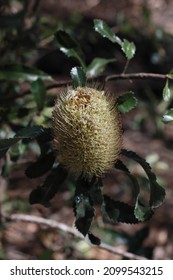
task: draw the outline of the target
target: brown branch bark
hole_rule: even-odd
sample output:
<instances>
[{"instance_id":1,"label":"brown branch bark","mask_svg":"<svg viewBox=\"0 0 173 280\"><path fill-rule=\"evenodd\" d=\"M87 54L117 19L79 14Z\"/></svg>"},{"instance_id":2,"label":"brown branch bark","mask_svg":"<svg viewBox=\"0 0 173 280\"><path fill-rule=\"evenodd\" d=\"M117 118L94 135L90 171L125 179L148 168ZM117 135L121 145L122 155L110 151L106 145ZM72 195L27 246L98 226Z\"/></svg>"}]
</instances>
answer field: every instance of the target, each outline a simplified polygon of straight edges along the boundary
<instances>
[{"instance_id":1,"label":"brown branch bark","mask_svg":"<svg viewBox=\"0 0 173 280\"><path fill-rule=\"evenodd\" d=\"M146 73L140 72L142 73L128 73L127 75L127 73L108 75L110 76L105 77L105 82L113 80L121 80L130 79L128 80L133 79L159 79L164 80L168 79L173 80L173 76L169 74L165 74L151 73Z\"/></svg>"},{"instance_id":2,"label":"brown branch bark","mask_svg":"<svg viewBox=\"0 0 173 280\"><path fill-rule=\"evenodd\" d=\"M49 228L53 228L57 230L59 230L66 233L71 234L75 237L79 239L84 239L83 235L74 228L68 226L63 223L58 222L53 220L46 219L41 217L30 215L21 214L17 214L7 215L1 214L4 220L8 222L9 221L20 221L24 222L35 223L39 225L43 225L49 227ZM102 243L97 247L99 248L108 251L113 254L119 255L126 258L136 260L146 260L146 258L129 252L125 252L121 250L104 243Z\"/></svg>"}]
</instances>

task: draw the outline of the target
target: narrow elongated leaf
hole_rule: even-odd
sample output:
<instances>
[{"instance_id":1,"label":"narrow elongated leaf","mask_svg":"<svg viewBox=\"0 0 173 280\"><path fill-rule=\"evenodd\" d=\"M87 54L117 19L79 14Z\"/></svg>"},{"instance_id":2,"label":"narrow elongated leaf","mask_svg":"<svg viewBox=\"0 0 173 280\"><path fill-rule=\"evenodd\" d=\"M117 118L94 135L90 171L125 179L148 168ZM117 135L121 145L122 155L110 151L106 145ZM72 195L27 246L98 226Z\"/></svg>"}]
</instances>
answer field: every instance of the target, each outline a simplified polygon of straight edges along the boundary
<instances>
[{"instance_id":1,"label":"narrow elongated leaf","mask_svg":"<svg viewBox=\"0 0 173 280\"><path fill-rule=\"evenodd\" d=\"M62 30L60 30L56 32L55 35L57 42L61 51L69 57L74 57L80 64L84 69L86 68L84 55L80 47L74 39L66 32Z\"/></svg>"},{"instance_id":2,"label":"narrow elongated leaf","mask_svg":"<svg viewBox=\"0 0 173 280\"><path fill-rule=\"evenodd\" d=\"M37 137L41 135L42 134L44 134L45 129L41 126L39 126L35 125L37 126L28 127L24 128L17 132L15 136L13 137L17 138L15 137L23 139L26 138L30 138L32 139Z\"/></svg>"},{"instance_id":3,"label":"narrow elongated leaf","mask_svg":"<svg viewBox=\"0 0 173 280\"><path fill-rule=\"evenodd\" d=\"M94 19L94 27L95 31L102 35L104 37L108 39L112 42L114 43L118 43L120 46L122 42L121 39L117 36L116 36L112 30L107 24L105 21L98 19Z\"/></svg>"},{"instance_id":4,"label":"narrow elongated leaf","mask_svg":"<svg viewBox=\"0 0 173 280\"><path fill-rule=\"evenodd\" d=\"M122 50L125 54L127 59L129 60L133 58L135 54L136 50L136 47L134 43L132 42L127 41L129 40L123 39L123 41L121 45Z\"/></svg>"},{"instance_id":5,"label":"narrow elongated leaf","mask_svg":"<svg viewBox=\"0 0 173 280\"><path fill-rule=\"evenodd\" d=\"M17 133L16 134L13 138L5 139L0 140L0 158L4 156L10 147L15 144L19 141L23 139L33 139L39 136L44 134L44 128L41 126L34 126L32 127L27 127L22 129Z\"/></svg>"},{"instance_id":6,"label":"narrow elongated leaf","mask_svg":"<svg viewBox=\"0 0 173 280\"><path fill-rule=\"evenodd\" d=\"M54 163L55 159L55 156L53 152L51 152L47 154L38 158L38 160L30 165L26 170L25 173L27 177L32 178L36 178L41 176L48 172L52 167Z\"/></svg>"},{"instance_id":7,"label":"narrow elongated leaf","mask_svg":"<svg viewBox=\"0 0 173 280\"><path fill-rule=\"evenodd\" d=\"M163 97L164 101L169 101L170 99L171 94L168 82L168 81L167 79L165 86L163 90Z\"/></svg>"},{"instance_id":8,"label":"narrow elongated leaf","mask_svg":"<svg viewBox=\"0 0 173 280\"><path fill-rule=\"evenodd\" d=\"M114 200L105 195L104 196L104 208L109 218L115 222L119 222L126 223L134 224L139 223L139 221L135 216L134 211L134 207L127 204L123 202L117 201Z\"/></svg>"},{"instance_id":9,"label":"narrow elongated leaf","mask_svg":"<svg viewBox=\"0 0 173 280\"><path fill-rule=\"evenodd\" d=\"M70 73L73 81L73 87L76 88L79 86L83 87L86 86L86 77L84 72L82 68L83 67L76 67L72 68L72 69Z\"/></svg>"},{"instance_id":10,"label":"narrow elongated leaf","mask_svg":"<svg viewBox=\"0 0 173 280\"><path fill-rule=\"evenodd\" d=\"M160 186L157 182L157 180L156 176L152 171L150 166L146 161L146 160L141 157L134 152L132 151L128 151L124 149L122 149L122 154L125 156L134 160L140 164L146 173L148 177L150 185L150 197L149 206L153 208L159 207L162 204L165 197L165 192L164 188Z\"/></svg>"},{"instance_id":11,"label":"narrow elongated leaf","mask_svg":"<svg viewBox=\"0 0 173 280\"><path fill-rule=\"evenodd\" d=\"M7 139L4 139L0 140L0 158L4 157L6 153L10 147L18 142L18 139L16 138L11 138Z\"/></svg>"},{"instance_id":12,"label":"narrow elongated leaf","mask_svg":"<svg viewBox=\"0 0 173 280\"><path fill-rule=\"evenodd\" d=\"M114 62L117 60L115 59L107 59L96 57L98 58L94 58L90 65L87 67L87 71L86 73L87 77L93 77L98 75L104 71L106 66L110 63Z\"/></svg>"},{"instance_id":13,"label":"narrow elongated leaf","mask_svg":"<svg viewBox=\"0 0 173 280\"><path fill-rule=\"evenodd\" d=\"M14 81L18 80L23 81L23 80L32 81L30 82L35 81L39 79L43 80L47 80L52 81L52 77L41 71L34 68L29 67L29 66L17 64L11 64L9 65L5 65L0 67L0 80L14 80Z\"/></svg>"},{"instance_id":14,"label":"narrow elongated leaf","mask_svg":"<svg viewBox=\"0 0 173 280\"><path fill-rule=\"evenodd\" d=\"M136 107L137 103L137 101L136 97L135 97L133 92L129 91L131 92L128 92L118 97L118 107L121 113L125 113L130 111L131 110Z\"/></svg>"},{"instance_id":15,"label":"narrow elongated leaf","mask_svg":"<svg viewBox=\"0 0 173 280\"><path fill-rule=\"evenodd\" d=\"M163 121L164 123L168 123L173 121L173 108L170 108L163 116L162 122Z\"/></svg>"},{"instance_id":16,"label":"narrow elongated leaf","mask_svg":"<svg viewBox=\"0 0 173 280\"><path fill-rule=\"evenodd\" d=\"M88 234L94 215L93 201L91 197L90 190L92 187L92 186L89 181L84 179L85 178L79 178L76 185L76 189L74 199L74 213L76 218L75 225L78 230L85 236Z\"/></svg>"},{"instance_id":17,"label":"narrow elongated leaf","mask_svg":"<svg viewBox=\"0 0 173 280\"><path fill-rule=\"evenodd\" d=\"M38 111L41 111L42 110L44 106L46 93L46 89L42 80L40 78L35 81L31 82L30 87L31 85L31 91L34 97L37 107Z\"/></svg>"},{"instance_id":18,"label":"narrow elongated leaf","mask_svg":"<svg viewBox=\"0 0 173 280\"><path fill-rule=\"evenodd\" d=\"M133 191L133 196L135 200L134 214L138 221L143 221L147 220L153 215L153 211L150 207L142 205L142 204L140 201L140 187L137 179L134 175L130 173L129 169L125 166L123 162L119 160L114 167L121 170L126 173L127 177L128 176L132 183Z\"/></svg>"},{"instance_id":19,"label":"narrow elongated leaf","mask_svg":"<svg viewBox=\"0 0 173 280\"><path fill-rule=\"evenodd\" d=\"M67 173L61 165L60 165L53 170L51 172L47 177L42 185L33 190L30 195L29 200L30 204L41 204L47 207L50 205L50 201L55 195L59 190L62 183L63 183L67 176Z\"/></svg>"},{"instance_id":20,"label":"narrow elongated leaf","mask_svg":"<svg viewBox=\"0 0 173 280\"><path fill-rule=\"evenodd\" d=\"M82 194L75 197L75 214L76 218L75 225L78 230L85 236L88 232L90 228L94 214L94 209L91 202L90 196L87 194Z\"/></svg>"},{"instance_id":21,"label":"narrow elongated leaf","mask_svg":"<svg viewBox=\"0 0 173 280\"><path fill-rule=\"evenodd\" d=\"M55 34L56 39L59 45L65 48L70 49L77 48L79 47L76 41L66 32L62 30L58 30Z\"/></svg>"},{"instance_id":22,"label":"narrow elongated leaf","mask_svg":"<svg viewBox=\"0 0 173 280\"><path fill-rule=\"evenodd\" d=\"M91 233L88 233L88 237L90 241L93 245L95 245L99 246L101 242L101 240L96 236Z\"/></svg>"}]
</instances>

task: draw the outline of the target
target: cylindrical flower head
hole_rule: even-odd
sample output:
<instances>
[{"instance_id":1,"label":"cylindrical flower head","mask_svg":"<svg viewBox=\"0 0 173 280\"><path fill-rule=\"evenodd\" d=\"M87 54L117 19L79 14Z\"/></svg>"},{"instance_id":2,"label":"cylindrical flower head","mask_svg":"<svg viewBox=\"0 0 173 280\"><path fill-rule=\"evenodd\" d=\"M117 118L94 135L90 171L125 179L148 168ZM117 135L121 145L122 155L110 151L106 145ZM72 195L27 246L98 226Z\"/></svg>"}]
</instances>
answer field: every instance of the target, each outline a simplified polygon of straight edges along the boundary
<instances>
[{"instance_id":1,"label":"cylindrical flower head","mask_svg":"<svg viewBox=\"0 0 173 280\"><path fill-rule=\"evenodd\" d=\"M105 92L93 88L85 87L79 87L74 90L72 88L58 98L55 104L52 115L52 125L54 140L54 146L58 153L58 159L70 173L83 176L87 178L92 178L92 176L101 176L106 171L113 166L118 158L121 149L122 139L122 135L121 122L118 110L114 100L108 96Z\"/></svg>"}]
</instances>

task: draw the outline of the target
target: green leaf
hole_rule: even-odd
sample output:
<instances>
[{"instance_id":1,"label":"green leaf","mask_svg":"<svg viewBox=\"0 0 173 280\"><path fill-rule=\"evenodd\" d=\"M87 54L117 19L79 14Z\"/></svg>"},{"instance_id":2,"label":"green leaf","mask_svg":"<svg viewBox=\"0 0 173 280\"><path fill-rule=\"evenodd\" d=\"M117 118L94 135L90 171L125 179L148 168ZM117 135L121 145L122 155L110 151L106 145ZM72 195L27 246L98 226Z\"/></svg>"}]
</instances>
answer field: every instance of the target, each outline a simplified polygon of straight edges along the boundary
<instances>
[{"instance_id":1,"label":"green leaf","mask_svg":"<svg viewBox=\"0 0 173 280\"><path fill-rule=\"evenodd\" d=\"M98 58L94 58L93 60L87 68L87 70L86 74L88 78L91 77L97 76L98 75L103 72L105 68L107 65L108 64L116 61L116 59L107 59L96 57Z\"/></svg>"},{"instance_id":2,"label":"green leaf","mask_svg":"<svg viewBox=\"0 0 173 280\"><path fill-rule=\"evenodd\" d=\"M129 169L126 167L122 161L118 160L115 166L116 169L120 169L120 170L124 171L131 181L132 183L133 189L133 193L135 201L134 214L138 221L144 221L149 219L153 215L153 211L150 207L142 205L140 201L140 187L138 181L134 175L130 173Z\"/></svg>"},{"instance_id":3,"label":"green leaf","mask_svg":"<svg viewBox=\"0 0 173 280\"><path fill-rule=\"evenodd\" d=\"M45 180L45 182L40 186L33 190L30 195L29 200L30 204L41 204L45 206L46 207L48 207L50 203L50 201L55 195L59 190L62 183L63 183L67 176L67 173L65 169L60 165L57 165L59 166L52 170Z\"/></svg>"},{"instance_id":4,"label":"green leaf","mask_svg":"<svg viewBox=\"0 0 173 280\"><path fill-rule=\"evenodd\" d=\"M164 101L169 101L171 96L171 94L170 89L168 85L168 81L167 79L165 86L163 90L163 97Z\"/></svg>"},{"instance_id":5,"label":"green leaf","mask_svg":"<svg viewBox=\"0 0 173 280\"><path fill-rule=\"evenodd\" d=\"M76 41L66 32L62 30L58 30L55 34L56 39L59 45L65 48L70 49L77 48L79 47Z\"/></svg>"},{"instance_id":6,"label":"green leaf","mask_svg":"<svg viewBox=\"0 0 173 280\"><path fill-rule=\"evenodd\" d=\"M134 43L132 42L127 41L129 40L123 39L123 41L121 45L122 50L125 54L127 59L129 60L133 58L135 54L136 50L136 47Z\"/></svg>"},{"instance_id":7,"label":"green leaf","mask_svg":"<svg viewBox=\"0 0 173 280\"><path fill-rule=\"evenodd\" d=\"M135 98L134 93L130 91L131 92L128 92L118 97L118 107L121 113L125 113L130 111L131 110L136 107L137 103L137 99Z\"/></svg>"},{"instance_id":8,"label":"green leaf","mask_svg":"<svg viewBox=\"0 0 173 280\"><path fill-rule=\"evenodd\" d=\"M38 111L41 111L44 107L45 98L46 94L46 89L42 80L40 78L35 81L31 82L30 87L31 85L31 91L34 97L37 107Z\"/></svg>"},{"instance_id":9,"label":"green leaf","mask_svg":"<svg viewBox=\"0 0 173 280\"><path fill-rule=\"evenodd\" d=\"M18 133L17 132L13 138L5 139L0 140L0 158L4 156L10 147L15 144L19 141L23 139L32 139L37 137L42 134L44 134L44 128L41 126L35 126L31 127L28 127L21 129Z\"/></svg>"},{"instance_id":10,"label":"green leaf","mask_svg":"<svg viewBox=\"0 0 173 280\"><path fill-rule=\"evenodd\" d=\"M86 67L84 59L84 55L80 47L72 37L66 32L64 31L60 30L56 32L55 35L57 42L61 51L69 57L73 57L79 61L80 65L85 69Z\"/></svg>"},{"instance_id":11,"label":"green leaf","mask_svg":"<svg viewBox=\"0 0 173 280\"><path fill-rule=\"evenodd\" d=\"M17 143L20 139L18 141L17 137L16 139L14 138L10 138L8 139L4 139L0 140L0 158L4 157L9 148L13 145Z\"/></svg>"},{"instance_id":12,"label":"green leaf","mask_svg":"<svg viewBox=\"0 0 173 280\"><path fill-rule=\"evenodd\" d=\"M168 123L172 121L173 121L173 108L170 108L163 116L162 122L163 121L164 123Z\"/></svg>"},{"instance_id":13,"label":"green leaf","mask_svg":"<svg viewBox=\"0 0 173 280\"><path fill-rule=\"evenodd\" d=\"M17 132L15 136L13 137L17 138L15 137L22 139L29 139L27 138L31 139L35 138L41 135L42 133L43 135L45 131L44 127L40 126L39 126L35 125L37 126L28 127L24 128Z\"/></svg>"},{"instance_id":14,"label":"green leaf","mask_svg":"<svg viewBox=\"0 0 173 280\"><path fill-rule=\"evenodd\" d=\"M83 67L75 67L73 68L72 68L70 73L73 81L73 87L76 88L79 86L82 87L86 86L86 77L85 73L82 68Z\"/></svg>"},{"instance_id":15,"label":"green leaf","mask_svg":"<svg viewBox=\"0 0 173 280\"><path fill-rule=\"evenodd\" d=\"M140 164L146 173L148 177L150 185L150 198L149 205L151 208L155 208L160 206L162 204L165 197L165 192L164 188L160 186L157 182L157 180L156 176L152 171L150 166L146 161L146 160L141 157L134 152L132 151L128 151L124 149L122 149L122 154L127 157L134 160Z\"/></svg>"},{"instance_id":16,"label":"green leaf","mask_svg":"<svg viewBox=\"0 0 173 280\"><path fill-rule=\"evenodd\" d=\"M53 152L51 152L43 156L39 157L37 161L33 163L26 169L25 173L27 177L32 178L36 178L41 176L48 172L52 167L55 161L55 156Z\"/></svg>"},{"instance_id":17,"label":"green leaf","mask_svg":"<svg viewBox=\"0 0 173 280\"><path fill-rule=\"evenodd\" d=\"M117 36L116 36L112 30L107 24L105 21L98 19L94 19L94 27L95 31L102 35L103 37L108 39L112 42L114 43L118 43L120 46L122 42L121 39Z\"/></svg>"},{"instance_id":18,"label":"green leaf","mask_svg":"<svg viewBox=\"0 0 173 280\"><path fill-rule=\"evenodd\" d=\"M11 64L9 65L5 65L0 67L0 80L12 80L17 81L15 80L25 81L23 80L32 81L30 82L35 81L39 79L44 80L52 81L52 77L41 71L31 67L25 65L15 64Z\"/></svg>"},{"instance_id":19,"label":"green leaf","mask_svg":"<svg viewBox=\"0 0 173 280\"><path fill-rule=\"evenodd\" d=\"M153 215L154 213L153 209L150 208L152 207L149 207L142 205L139 199L137 199L137 202L135 206L134 212L135 216L138 220L138 221L142 221L141 222L149 220Z\"/></svg>"},{"instance_id":20,"label":"green leaf","mask_svg":"<svg viewBox=\"0 0 173 280\"><path fill-rule=\"evenodd\" d=\"M115 222L119 222L126 223L134 224L139 223L139 221L135 216L134 211L134 207L127 204L123 202L117 201L114 200L105 195L104 196L104 201L103 206L109 218Z\"/></svg>"},{"instance_id":21,"label":"green leaf","mask_svg":"<svg viewBox=\"0 0 173 280\"><path fill-rule=\"evenodd\" d=\"M90 192L90 188L92 187L91 183L83 178L79 178L76 185L76 189L74 199L74 211L76 219L75 224L76 227L85 237L87 233L88 234L94 215L93 201L92 200Z\"/></svg>"},{"instance_id":22,"label":"green leaf","mask_svg":"<svg viewBox=\"0 0 173 280\"><path fill-rule=\"evenodd\" d=\"M91 233L88 233L88 237L90 241L93 245L95 245L99 246L101 244L101 240L96 236Z\"/></svg>"}]
</instances>

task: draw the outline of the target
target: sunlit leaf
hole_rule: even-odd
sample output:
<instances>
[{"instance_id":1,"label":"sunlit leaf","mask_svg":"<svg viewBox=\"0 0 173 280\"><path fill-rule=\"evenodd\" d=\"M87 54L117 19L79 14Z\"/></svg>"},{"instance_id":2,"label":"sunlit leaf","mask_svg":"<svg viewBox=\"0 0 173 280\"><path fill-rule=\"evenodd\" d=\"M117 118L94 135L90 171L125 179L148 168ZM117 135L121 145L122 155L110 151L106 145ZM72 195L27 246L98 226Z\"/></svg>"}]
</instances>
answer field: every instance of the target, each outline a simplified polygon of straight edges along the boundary
<instances>
[{"instance_id":1,"label":"sunlit leaf","mask_svg":"<svg viewBox=\"0 0 173 280\"><path fill-rule=\"evenodd\" d=\"M162 119L164 123L168 123L172 121L173 121L173 108L170 109L163 115L163 119Z\"/></svg>"},{"instance_id":2,"label":"sunlit leaf","mask_svg":"<svg viewBox=\"0 0 173 280\"><path fill-rule=\"evenodd\" d=\"M118 97L118 107L120 111L120 112L124 113L128 112L134 108L135 108L137 104L137 100L135 96L134 97L134 93L130 91L131 92L128 92Z\"/></svg>"},{"instance_id":3,"label":"sunlit leaf","mask_svg":"<svg viewBox=\"0 0 173 280\"><path fill-rule=\"evenodd\" d=\"M164 101L169 101L171 96L171 92L169 86L168 81L167 79L165 86L163 90L163 97Z\"/></svg>"},{"instance_id":4,"label":"sunlit leaf","mask_svg":"<svg viewBox=\"0 0 173 280\"><path fill-rule=\"evenodd\" d=\"M94 19L94 27L95 31L102 35L103 37L108 39L112 42L114 43L118 43L120 46L121 44L122 43L120 38L114 34L114 33L110 27L109 27L105 21L98 19Z\"/></svg>"},{"instance_id":5,"label":"sunlit leaf","mask_svg":"<svg viewBox=\"0 0 173 280\"><path fill-rule=\"evenodd\" d=\"M96 57L98 58L94 58L93 60L87 68L87 72L86 73L87 77L93 77L98 75L104 71L106 66L110 63L114 62L117 60L115 59L107 59Z\"/></svg>"},{"instance_id":6,"label":"sunlit leaf","mask_svg":"<svg viewBox=\"0 0 173 280\"><path fill-rule=\"evenodd\" d=\"M121 45L121 47L126 56L127 59L129 60L133 58L135 54L136 50L136 47L134 43L132 42L127 41L129 40L123 39L123 41Z\"/></svg>"},{"instance_id":7,"label":"sunlit leaf","mask_svg":"<svg viewBox=\"0 0 173 280\"><path fill-rule=\"evenodd\" d=\"M86 78L85 73L82 68L83 67L75 67L73 68L72 68L70 73L73 81L73 87L76 88L79 86L84 87L86 84Z\"/></svg>"},{"instance_id":8,"label":"sunlit leaf","mask_svg":"<svg viewBox=\"0 0 173 280\"><path fill-rule=\"evenodd\" d=\"M9 65L5 65L0 67L0 80L12 80L17 81L15 80L25 81L23 80L32 81L30 82L35 81L39 79L43 80L47 80L52 81L52 77L45 73L41 71L31 67L25 65L15 64L11 64Z\"/></svg>"}]
</instances>

